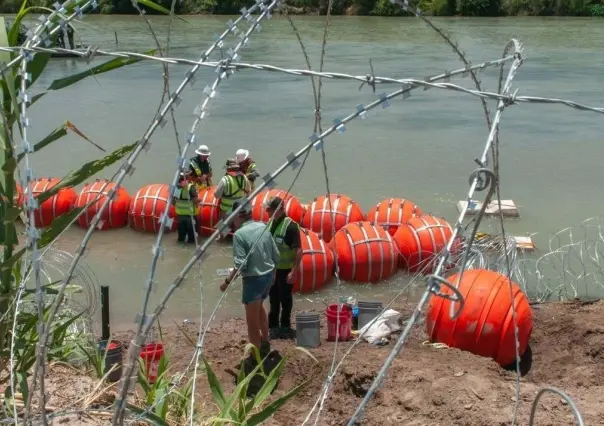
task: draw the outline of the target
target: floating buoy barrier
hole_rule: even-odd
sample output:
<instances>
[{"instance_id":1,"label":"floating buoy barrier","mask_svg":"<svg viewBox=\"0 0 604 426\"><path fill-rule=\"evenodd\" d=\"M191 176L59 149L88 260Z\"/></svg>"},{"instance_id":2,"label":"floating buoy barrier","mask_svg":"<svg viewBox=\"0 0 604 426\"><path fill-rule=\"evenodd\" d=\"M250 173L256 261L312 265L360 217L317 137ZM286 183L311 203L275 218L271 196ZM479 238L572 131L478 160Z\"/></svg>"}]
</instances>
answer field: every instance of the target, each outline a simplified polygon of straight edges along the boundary
<instances>
[{"instance_id":1,"label":"floating buoy barrier","mask_svg":"<svg viewBox=\"0 0 604 426\"><path fill-rule=\"evenodd\" d=\"M128 222L131 227L140 231L157 233L162 226L160 222L168 201L169 195L169 186L166 184L153 184L145 186L139 190L131 200L128 211ZM174 206L170 205L168 212L170 218L174 219L169 230L174 231L177 227L176 216Z\"/></svg>"},{"instance_id":2,"label":"floating buoy barrier","mask_svg":"<svg viewBox=\"0 0 604 426\"><path fill-rule=\"evenodd\" d=\"M464 271L458 289L466 302L457 319L450 319L450 301L442 297L432 296L426 317L427 332L431 341L445 344L480 356L492 358L503 367L516 361L513 308L516 312L518 332L519 355L525 354L533 327L533 318L528 299L516 283L512 282L510 291L510 280L504 275L488 270L477 269ZM455 273L447 278L448 282L455 285L460 275ZM453 294L449 288L442 286L441 291L446 294ZM457 301L454 311L460 307Z\"/></svg>"},{"instance_id":3,"label":"floating buoy barrier","mask_svg":"<svg viewBox=\"0 0 604 426\"><path fill-rule=\"evenodd\" d=\"M77 224L83 228L89 228L97 212L104 203L108 193L116 186L115 183L97 179L95 182L86 184L82 189L74 203L75 208L85 207L91 201L98 200L90 205L77 220ZM130 197L128 193L125 189L120 187L101 216L101 220L98 225L98 229L103 230L119 228L126 226L128 222L128 209L130 202Z\"/></svg>"},{"instance_id":4,"label":"floating buoy barrier","mask_svg":"<svg viewBox=\"0 0 604 426\"><path fill-rule=\"evenodd\" d=\"M214 232L219 221L219 215L220 211L219 204L219 200L214 197L216 186L211 187L207 187L198 193L199 200L198 209L198 222L200 234L205 236L209 236Z\"/></svg>"},{"instance_id":5,"label":"floating buoy barrier","mask_svg":"<svg viewBox=\"0 0 604 426\"><path fill-rule=\"evenodd\" d=\"M367 282L374 283L388 278L396 272L399 264L399 256L397 248L392 236L382 227L371 222L363 221L348 224L338 230L330 244L337 254L337 261L340 278L348 281Z\"/></svg>"},{"instance_id":6,"label":"floating buoy barrier","mask_svg":"<svg viewBox=\"0 0 604 426\"><path fill-rule=\"evenodd\" d=\"M34 212L35 227L47 227L57 218L62 215L71 211L73 203L77 197L76 191L72 188L62 188L56 194L42 202ZM45 192L51 189L59 183L62 179L54 178L40 178L31 182L32 195L36 197ZM20 194L21 201L25 204L25 198L24 194Z\"/></svg>"},{"instance_id":7,"label":"floating buoy barrier","mask_svg":"<svg viewBox=\"0 0 604 426\"><path fill-rule=\"evenodd\" d=\"M448 222L443 219L429 215L411 218L406 224L400 226L393 237L399 250L401 258L401 266L409 271L414 273L420 271L427 273L431 272L435 266L434 262L436 255L444 249L452 234L452 229ZM452 249L453 254L458 249L459 245L456 243Z\"/></svg>"},{"instance_id":8,"label":"floating buoy barrier","mask_svg":"<svg viewBox=\"0 0 604 426\"><path fill-rule=\"evenodd\" d=\"M306 209L302 222L303 227L318 233L321 238L326 242L330 242L333 236L334 228L332 221L335 212L335 232L350 223L364 220L363 212L356 202L344 195L338 194L330 194L329 197L325 196L318 196Z\"/></svg>"},{"instance_id":9,"label":"floating buoy barrier","mask_svg":"<svg viewBox=\"0 0 604 426\"><path fill-rule=\"evenodd\" d=\"M457 202L457 209L461 212L467 205L467 215L474 215L479 214L483 206L483 203L479 201L473 200L468 205L468 201L463 200ZM519 211L513 200L501 200L501 212L504 217L519 217ZM500 214L499 202L496 200L489 203L486 208L484 214L486 216L499 216Z\"/></svg>"},{"instance_id":10,"label":"floating buoy barrier","mask_svg":"<svg viewBox=\"0 0 604 426\"><path fill-rule=\"evenodd\" d=\"M366 220L385 227L391 235L394 235L397 229L413 217L424 215L421 209L411 201L401 198L391 198L383 200L375 205L366 215Z\"/></svg>"},{"instance_id":11,"label":"floating buoy barrier","mask_svg":"<svg viewBox=\"0 0 604 426\"><path fill-rule=\"evenodd\" d=\"M319 290L332 280L334 268L334 254L324 241L320 239L317 233L301 228L300 233L301 247L303 251L303 256L296 275L293 287L293 291L297 293L307 293Z\"/></svg>"},{"instance_id":12,"label":"floating buoy barrier","mask_svg":"<svg viewBox=\"0 0 604 426\"><path fill-rule=\"evenodd\" d=\"M251 202L252 208L252 220L268 223L270 218L265 208L266 203L274 197L280 197L283 201L286 215L291 219L297 223L301 223L304 212L304 208L297 198L284 190L274 189L261 192L253 198Z\"/></svg>"}]
</instances>

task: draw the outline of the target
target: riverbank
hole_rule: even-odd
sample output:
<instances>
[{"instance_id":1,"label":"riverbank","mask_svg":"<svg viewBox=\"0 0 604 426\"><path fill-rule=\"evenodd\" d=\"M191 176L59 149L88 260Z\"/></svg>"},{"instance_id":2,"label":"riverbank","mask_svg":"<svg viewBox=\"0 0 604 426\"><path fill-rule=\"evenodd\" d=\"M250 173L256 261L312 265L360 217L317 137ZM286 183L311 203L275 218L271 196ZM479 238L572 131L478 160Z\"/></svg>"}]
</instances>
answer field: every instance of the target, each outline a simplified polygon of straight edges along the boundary
<instances>
[{"instance_id":1,"label":"riverbank","mask_svg":"<svg viewBox=\"0 0 604 426\"><path fill-rule=\"evenodd\" d=\"M508 425L512 416L515 399L515 373L502 370L493 361L453 349L446 349L425 345L425 327L421 325L415 328L405 346L403 354L395 360L387 380L368 407L363 424L406 425ZM521 380L521 392L517 424L528 424L531 406L538 391L545 386L553 386L563 390L574 400L582 414L585 424L598 424L604 416L604 372L601 368L604 358L604 302L572 302L538 305L534 307L535 326L530 344L533 352L532 370ZM379 348L360 342L345 359L333 382L321 416L320 425L344 425L360 402L392 347L392 343ZM292 354L278 388L277 395L309 378L308 386L265 424L275 426L300 424L315 403L330 369L334 345L323 341L321 347L309 350L319 362L317 366L305 355L295 351L292 342L276 341L273 346L282 354ZM233 391L233 379L229 372L240 360L246 343L245 322L241 319L230 319L211 327L204 344L204 353L227 393ZM186 324L180 327L168 326L162 330L164 346L170 350L170 369L172 373L183 371L190 363L198 324ZM51 396L48 405L64 408L87 393L93 393L94 383L83 385L88 379L74 377L73 371L65 370L51 375L47 389ZM536 418L537 423L555 426L574 424L568 404L557 396L545 395L541 400ZM200 371L196 388L198 408L201 417L205 418L216 413L206 375ZM110 389L102 393L97 389L95 399L89 406L101 411L113 402L115 390ZM75 383L79 383L71 401L66 400L65 383ZM412 304L395 307L408 318L413 309ZM338 346L338 361L352 343L344 343ZM131 339L132 333L119 333L117 338L125 343ZM79 416L79 424L86 424L86 416ZM92 414L96 420L102 419L103 414ZM56 374L62 374L66 377L61 380ZM63 391L57 392L59 382Z\"/></svg>"},{"instance_id":2,"label":"riverbank","mask_svg":"<svg viewBox=\"0 0 604 426\"><path fill-rule=\"evenodd\" d=\"M604 17L604 0L596 0L588 2L552 2L547 0L420 0L412 3L426 15L479 17L502 16L585 16ZM373 16L403 16L410 15L399 6L390 4L390 0L333 0L331 14L336 15ZM191 14L229 15L239 13L242 2L238 0L183 0L175 3L175 13L184 15ZM279 12L297 15L326 15L328 2L323 0L287 0ZM105 14L138 14L137 10L132 7L131 3L118 0L100 0L98 12ZM0 7L0 13L17 13L21 4L21 0L6 0ZM44 6L51 7L52 2L45 0L34 0L29 2L28 6ZM156 3L170 10L172 4L172 0L157 0ZM148 8L148 13L157 13Z\"/></svg>"}]
</instances>

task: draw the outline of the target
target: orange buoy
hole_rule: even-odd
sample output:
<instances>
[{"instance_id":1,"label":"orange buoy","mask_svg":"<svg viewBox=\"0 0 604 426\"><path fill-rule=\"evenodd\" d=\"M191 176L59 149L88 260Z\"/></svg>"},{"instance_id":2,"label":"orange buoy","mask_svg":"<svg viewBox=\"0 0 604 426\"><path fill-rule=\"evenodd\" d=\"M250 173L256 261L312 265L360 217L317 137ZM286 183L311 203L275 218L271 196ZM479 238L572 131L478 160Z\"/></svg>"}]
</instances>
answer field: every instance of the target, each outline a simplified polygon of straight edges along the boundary
<instances>
[{"instance_id":1,"label":"orange buoy","mask_svg":"<svg viewBox=\"0 0 604 426\"><path fill-rule=\"evenodd\" d=\"M259 221L266 223L269 221L269 216L265 209L265 205L272 197L280 197L284 202L285 212L288 217L297 223L300 223L302 219L304 211L302 206L296 197L284 190L274 189L267 191L263 191L256 195L251 201L252 209L252 220Z\"/></svg>"},{"instance_id":2,"label":"orange buoy","mask_svg":"<svg viewBox=\"0 0 604 426\"><path fill-rule=\"evenodd\" d=\"M391 198L383 200L375 205L366 216L366 220L386 227L390 235L394 235L397 229L403 224L413 217L423 215L422 210L412 202L408 200L400 198Z\"/></svg>"},{"instance_id":3,"label":"orange buoy","mask_svg":"<svg viewBox=\"0 0 604 426\"><path fill-rule=\"evenodd\" d=\"M215 186L213 187L207 187L199 192L198 195L200 201L198 207L199 212L198 215L198 219L200 230L200 234L207 236L211 235L216 230L216 226L219 221L219 199L214 198Z\"/></svg>"},{"instance_id":4,"label":"orange buoy","mask_svg":"<svg viewBox=\"0 0 604 426\"><path fill-rule=\"evenodd\" d=\"M71 210L74 202L77 197L76 191L72 188L62 188L56 194L42 202L34 212L35 227L48 227L55 219ZM58 184L62 180L57 178L40 178L31 181L32 195L35 197L51 189ZM20 194L23 203L25 201L24 194Z\"/></svg>"},{"instance_id":5,"label":"orange buoy","mask_svg":"<svg viewBox=\"0 0 604 426\"><path fill-rule=\"evenodd\" d=\"M482 356L492 358L503 367L516 361L513 308L516 312L519 344L519 355L523 354L527 347L533 328L532 311L527 298L517 284L512 282L510 294L509 279L505 276L490 270L477 269L464 271L458 288L466 303L457 319L450 319L450 301L442 297L432 296L426 318L427 331L431 341L437 342ZM460 274L455 273L446 279L455 286ZM454 293L448 288L442 285L441 291L446 294ZM459 303L456 303L454 308L459 309Z\"/></svg>"},{"instance_id":6,"label":"orange buoy","mask_svg":"<svg viewBox=\"0 0 604 426\"><path fill-rule=\"evenodd\" d=\"M74 208L78 208L85 207L88 203L93 202L78 219L77 224L84 228L89 228L95 216L105 201L107 194L116 186L115 183L97 179L95 182L86 184L82 189L75 201ZM128 221L128 209L130 201L130 197L125 189L120 187L116 191L115 195L101 216L101 220L98 225L98 229L103 230L119 228L127 225Z\"/></svg>"},{"instance_id":7,"label":"orange buoy","mask_svg":"<svg viewBox=\"0 0 604 426\"><path fill-rule=\"evenodd\" d=\"M303 254L302 260L297 271L293 288L293 292L307 293L319 290L329 282L333 278L334 260L334 256L332 251L322 239L316 233L300 227L300 237Z\"/></svg>"},{"instance_id":8,"label":"orange buoy","mask_svg":"<svg viewBox=\"0 0 604 426\"><path fill-rule=\"evenodd\" d=\"M313 231L318 233L321 238L327 242L331 241L333 232L336 232L346 225L350 223L364 220L364 215L357 203L347 196L339 194L331 194L329 197L325 196L318 196L307 208L302 221L302 226ZM335 229L333 231L332 218L335 212Z\"/></svg>"},{"instance_id":9,"label":"orange buoy","mask_svg":"<svg viewBox=\"0 0 604 426\"><path fill-rule=\"evenodd\" d=\"M330 244L337 254L337 261L340 278L350 281L367 282L374 283L388 278L396 272L399 262L398 250L392 237L384 228L371 222L364 221L348 224L338 230Z\"/></svg>"},{"instance_id":10,"label":"orange buoy","mask_svg":"<svg viewBox=\"0 0 604 426\"><path fill-rule=\"evenodd\" d=\"M400 253L402 266L406 268L411 272L431 272L435 266L434 260L436 256L446 245L452 234L452 229L448 223L444 219L428 215L423 216L414 217L399 227L393 237Z\"/></svg>"},{"instance_id":11,"label":"orange buoy","mask_svg":"<svg viewBox=\"0 0 604 426\"><path fill-rule=\"evenodd\" d=\"M22 207L24 202L23 197L23 193L22 188L20 184L16 184L16 191L14 194L13 199L13 203L17 205L18 206Z\"/></svg>"},{"instance_id":12,"label":"orange buoy","mask_svg":"<svg viewBox=\"0 0 604 426\"><path fill-rule=\"evenodd\" d=\"M128 222L131 227L140 231L158 233L161 227L160 221L166 207L169 197L169 185L165 184L153 184L142 187L131 200L128 211ZM169 217L175 219L176 218L174 206L170 205L169 212ZM172 231L177 228L177 223L174 219L170 230Z\"/></svg>"}]
</instances>

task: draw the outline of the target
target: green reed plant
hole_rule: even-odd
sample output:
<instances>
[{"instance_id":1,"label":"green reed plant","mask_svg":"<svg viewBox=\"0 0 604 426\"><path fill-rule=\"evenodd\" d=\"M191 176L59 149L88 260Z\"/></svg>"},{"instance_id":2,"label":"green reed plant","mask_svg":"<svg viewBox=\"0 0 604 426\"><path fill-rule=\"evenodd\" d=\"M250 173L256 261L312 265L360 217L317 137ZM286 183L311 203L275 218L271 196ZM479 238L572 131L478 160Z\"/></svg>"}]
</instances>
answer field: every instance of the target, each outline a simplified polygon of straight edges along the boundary
<instances>
[{"instance_id":1,"label":"green reed plant","mask_svg":"<svg viewBox=\"0 0 604 426\"><path fill-rule=\"evenodd\" d=\"M269 401L279 382L284 373L289 357L285 355L274 368L267 375L258 349L249 343L244 351L246 356L251 352L256 360L256 366L246 377L242 363L237 380L237 386L230 395L225 395L223 388L218 378L212 369L207 359L203 358L209 384L213 399L219 410L218 414L207 421L212 426L230 425L230 424L250 426L260 425L266 421L310 383L312 374L303 382L293 387L280 396ZM253 379L260 376L264 382L261 388L252 396L248 398L248 389ZM307 355L318 366L318 360L305 349L299 347L295 349Z\"/></svg>"},{"instance_id":2,"label":"green reed plant","mask_svg":"<svg viewBox=\"0 0 604 426\"><path fill-rule=\"evenodd\" d=\"M179 388L174 386L175 376L170 374L169 368L170 364L170 358L169 354L165 352L158 361L157 376L154 382L150 383L146 364L143 360L139 358L138 380L137 381L143 392L143 397L141 403L135 404L130 404L128 408L143 419L156 426L180 425L185 423L194 407L191 406L192 380L189 380L183 387Z\"/></svg>"},{"instance_id":3,"label":"green reed plant","mask_svg":"<svg viewBox=\"0 0 604 426\"><path fill-rule=\"evenodd\" d=\"M34 354L37 341L39 322L37 314L25 310L19 314L15 322L15 310L20 286L23 280L31 271L23 260L26 250L19 238L20 221L25 212L17 186L18 167L24 156L19 147L21 129L18 96L21 85L21 77L18 72L18 66L0 75L0 219L0 299L0 380L5 383L10 376L9 362L11 354L11 337L16 336L14 352L15 360L12 373L18 380L17 387L24 396L27 392L27 373L35 361ZM27 71L31 78L26 84L28 91L38 89L30 104L39 103L48 93L72 86L89 77L113 71L140 61L136 59L116 58L91 67L86 71L55 80L46 89L34 86L49 64L50 53L36 53L31 61L27 62ZM54 195L61 189L78 185L128 155L135 148L136 142L123 146L66 174L57 185L36 197L40 204ZM11 25L7 26L4 17L0 16L0 47L18 47L22 23L35 14L53 12L43 7L29 6L26 0L22 4ZM70 312L67 319L58 318L50 335L52 344L48 354L50 358L63 358L67 349L63 347L68 330L82 313ZM73 123L67 121L60 124L45 137L33 145L34 157L44 149L60 148L55 143L71 132L85 140L91 142ZM84 208L78 208L58 218L47 228L42 231L38 246L40 250L52 243ZM8 63L16 57L16 53L0 52L0 64ZM140 0L144 5L165 13L170 13L165 9L148 0ZM45 285L45 313L50 305L48 296L55 290ZM72 14L77 6L84 4L83 0L67 6L66 15ZM25 290L23 297L33 299L30 290ZM58 25L59 16L51 18ZM100 146L93 144L96 148L104 151ZM153 49L147 54L155 54Z\"/></svg>"}]
</instances>

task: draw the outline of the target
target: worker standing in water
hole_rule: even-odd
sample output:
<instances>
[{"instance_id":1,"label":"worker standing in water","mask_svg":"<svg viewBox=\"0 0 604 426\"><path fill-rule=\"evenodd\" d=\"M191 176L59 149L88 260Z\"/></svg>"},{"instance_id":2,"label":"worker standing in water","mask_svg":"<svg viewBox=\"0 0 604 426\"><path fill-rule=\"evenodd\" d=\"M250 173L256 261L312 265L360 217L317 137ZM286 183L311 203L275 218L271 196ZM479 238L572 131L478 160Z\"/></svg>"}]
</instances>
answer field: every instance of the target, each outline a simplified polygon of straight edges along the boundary
<instances>
[{"instance_id":1,"label":"worker standing in water","mask_svg":"<svg viewBox=\"0 0 604 426\"><path fill-rule=\"evenodd\" d=\"M197 215L198 211L197 206L199 202L197 191L194 184L188 181L185 174L181 173L179 177L178 184L179 191L172 201L172 203L175 207L175 212L177 216L178 224L178 242L185 243L186 237L186 243L195 244L196 240L197 220Z\"/></svg>"},{"instance_id":2,"label":"worker standing in water","mask_svg":"<svg viewBox=\"0 0 604 426\"><path fill-rule=\"evenodd\" d=\"M212 178L213 174L211 165L209 159L211 153L207 145L200 145L195 152L196 155L190 160L189 166L190 174L192 175L193 179L197 186L197 190L200 191L208 187L212 186Z\"/></svg>"},{"instance_id":3,"label":"worker standing in water","mask_svg":"<svg viewBox=\"0 0 604 426\"><path fill-rule=\"evenodd\" d=\"M218 183L214 192L214 197L220 200L219 205L219 216L220 220L224 219L230 212L235 201L239 200L250 193L250 183L244 174L240 171L240 167L234 159L228 159L226 163L226 173Z\"/></svg>"},{"instance_id":4,"label":"worker standing in water","mask_svg":"<svg viewBox=\"0 0 604 426\"><path fill-rule=\"evenodd\" d=\"M57 34L57 44L59 48L65 48L65 37L64 30L61 28L59 28L59 30Z\"/></svg>"},{"instance_id":5,"label":"worker standing in water","mask_svg":"<svg viewBox=\"0 0 604 426\"><path fill-rule=\"evenodd\" d=\"M233 228L236 230L233 237L233 255L235 267L229 275L220 286L220 290L224 292L232 282L237 272L241 272L242 280L242 302L245 307L245 311L249 342L258 348L262 358L266 357L270 351L267 314L262 302L267 298L274 279L275 267L279 261L279 251L270 233L266 231L266 224L251 220L251 205L247 202L233 219ZM232 211L238 208L244 200L237 200L232 205ZM256 359L250 354L250 361L254 363Z\"/></svg>"},{"instance_id":6,"label":"worker standing in water","mask_svg":"<svg viewBox=\"0 0 604 426\"><path fill-rule=\"evenodd\" d=\"M253 160L249 155L249 151L244 149L239 149L236 153L236 160L240 167L243 174L247 177L250 182L251 190L254 190L255 186L255 182L256 178L260 176L255 162Z\"/></svg>"},{"instance_id":7,"label":"worker standing in water","mask_svg":"<svg viewBox=\"0 0 604 426\"><path fill-rule=\"evenodd\" d=\"M70 25L68 23L67 28L67 36L69 45L71 50L74 50L75 48L74 35L74 28Z\"/></svg>"},{"instance_id":8,"label":"worker standing in water","mask_svg":"<svg viewBox=\"0 0 604 426\"><path fill-rule=\"evenodd\" d=\"M280 259L276 267L275 281L269 292L270 309L268 319L269 335L271 339L294 339L297 333L291 327L291 316L293 305L293 285L303 254L301 247L299 225L286 215L284 201L279 197L273 197L264 207L271 218L270 231L279 250Z\"/></svg>"}]
</instances>

